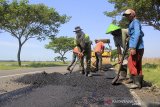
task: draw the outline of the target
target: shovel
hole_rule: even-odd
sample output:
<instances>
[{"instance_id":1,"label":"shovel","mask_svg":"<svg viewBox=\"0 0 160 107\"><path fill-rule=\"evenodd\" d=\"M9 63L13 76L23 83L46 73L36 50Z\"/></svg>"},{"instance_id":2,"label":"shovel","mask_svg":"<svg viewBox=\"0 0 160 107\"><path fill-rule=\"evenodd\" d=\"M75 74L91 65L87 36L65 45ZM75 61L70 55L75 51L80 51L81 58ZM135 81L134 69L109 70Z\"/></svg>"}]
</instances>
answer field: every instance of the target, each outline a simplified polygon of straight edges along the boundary
<instances>
[{"instance_id":1,"label":"shovel","mask_svg":"<svg viewBox=\"0 0 160 107\"><path fill-rule=\"evenodd\" d=\"M119 67L117 76L112 80L111 84L114 85L115 85L117 81L119 78L122 66L124 58L128 49L128 42L126 42L126 46L123 52L122 59L121 57L121 62Z\"/></svg>"},{"instance_id":2,"label":"shovel","mask_svg":"<svg viewBox=\"0 0 160 107\"><path fill-rule=\"evenodd\" d=\"M74 64L72 68L70 69L70 73L72 73L72 72L79 60L79 58Z\"/></svg>"},{"instance_id":3,"label":"shovel","mask_svg":"<svg viewBox=\"0 0 160 107\"><path fill-rule=\"evenodd\" d=\"M64 75L66 75L72 73L72 72L79 60L79 59L74 63L73 67L69 70L69 73L65 73Z\"/></svg>"}]
</instances>

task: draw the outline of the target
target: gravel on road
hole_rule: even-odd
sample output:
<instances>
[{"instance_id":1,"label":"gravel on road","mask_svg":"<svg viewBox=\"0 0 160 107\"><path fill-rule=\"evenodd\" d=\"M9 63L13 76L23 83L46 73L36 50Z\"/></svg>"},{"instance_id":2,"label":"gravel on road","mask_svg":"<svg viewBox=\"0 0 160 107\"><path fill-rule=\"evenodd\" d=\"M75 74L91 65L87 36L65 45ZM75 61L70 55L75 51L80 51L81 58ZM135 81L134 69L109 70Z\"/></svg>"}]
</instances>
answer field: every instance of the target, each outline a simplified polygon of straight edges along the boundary
<instances>
[{"instance_id":1,"label":"gravel on road","mask_svg":"<svg viewBox=\"0 0 160 107\"><path fill-rule=\"evenodd\" d=\"M102 72L105 74L100 76L87 77L83 75L78 72L74 72L68 75L64 75L58 72L52 73L49 74L45 72L36 74L28 75L24 76L14 80L14 82L18 83L22 83L27 85L29 84L31 88L24 88L20 90L17 90L14 92L0 95L0 104L4 106L1 107L55 107L106 107L107 105L112 106L127 106L125 107L132 106L139 106L133 98L128 89L125 85L121 84L115 86L111 85L112 78L116 75L113 71L108 71L106 72ZM19 93L17 96L13 94L18 92L15 92L18 91ZM6 97L4 96L8 96L8 98Z\"/></svg>"}]
</instances>

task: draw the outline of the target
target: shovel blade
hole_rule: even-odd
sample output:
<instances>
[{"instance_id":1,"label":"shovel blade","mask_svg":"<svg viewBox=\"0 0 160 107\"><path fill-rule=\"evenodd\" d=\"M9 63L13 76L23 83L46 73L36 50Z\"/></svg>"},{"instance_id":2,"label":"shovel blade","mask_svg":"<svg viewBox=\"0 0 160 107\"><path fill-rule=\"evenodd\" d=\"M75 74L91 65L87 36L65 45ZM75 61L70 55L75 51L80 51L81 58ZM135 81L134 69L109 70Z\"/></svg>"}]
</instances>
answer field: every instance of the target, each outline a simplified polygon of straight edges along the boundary
<instances>
[{"instance_id":1,"label":"shovel blade","mask_svg":"<svg viewBox=\"0 0 160 107\"><path fill-rule=\"evenodd\" d=\"M114 85L115 85L117 81L119 78L118 74L112 81L111 84Z\"/></svg>"}]
</instances>

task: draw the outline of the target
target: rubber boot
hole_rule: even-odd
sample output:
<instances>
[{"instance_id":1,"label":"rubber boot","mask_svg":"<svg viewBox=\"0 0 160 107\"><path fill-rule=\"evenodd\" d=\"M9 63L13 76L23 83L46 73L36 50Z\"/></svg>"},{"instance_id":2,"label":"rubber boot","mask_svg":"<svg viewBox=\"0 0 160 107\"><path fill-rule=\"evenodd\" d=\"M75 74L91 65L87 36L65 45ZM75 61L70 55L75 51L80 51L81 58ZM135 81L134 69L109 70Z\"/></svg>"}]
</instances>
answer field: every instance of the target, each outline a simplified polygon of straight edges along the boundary
<instances>
[{"instance_id":1,"label":"rubber boot","mask_svg":"<svg viewBox=\"0 0 160 107\"><path fill-rule=\"evenodd\" d=\"M90 69L86 69L86 76L90 76Z\"/></svg>"},{"instance_id":2,"label":"rubber boot","mask_svg":"<svg viewBox=\"0 0 160 107\"><path fill-rule=\"evenodd\" d=\"M91 62L91 60L86 61L87 64L86 69L86 76L89 76L91 69L90 70L91 66L90 68Z\"/></svg>"},{"instance_id":3,"label":"rubber boot","mask_svg":"<svg viewBox=\"0 0 160 107\"><path fill-rule=\"evenodd\" d=\"M125 80L127 75L127 65L122 65L121 71L120 75L119 80Z\"/></svg>"},{"instance_id":4,"label":"rubber boot","mask_svg":"<svg viewBox=\"0 0 160 107\"><path fill-rule=\"evenodd\" d=\"M126 78L127 72L123 71L121 71L120 75L119 80L125 80Z\"/></svg>"},{"instance_id":5,"label":"rubber boot","mask_svg":"<svg viewBox=\"0 0 160 107\"><path fill-rule=\"evenodd\" d=\"M139 75L135 76L135 84L138 85L138 88L141 89L143 84L142 85L143 81L143 75Z\"/></svg>"},{"instance_id":6,"label":"rubber boot","mask_svg":"<svg viewBox=\"0 0 160 107\"><path fill-rule=\"evenodd\" d=\"M79 67L79 72L84 75L85 73L84 69L81 67Z\"/></svg>"},{"instance_id":7,"label":"rubber boot","mask_svg":"<svg viewBox=\"0 0 160 107\"><path fill-rule=\"evenodd\" d=\"M136 75L138 76L133 76L133 83L130 87L130 89L138 89L136 88L141 89L142 88L143 76L144 75Z\"/></svg>"},{"instance_id":8,"label":"rubber boot","mask_svg":"<svg viewBox=\"0 0 160 107\"><path fill-rule=\"evenodd\" d=\"M129 79L125 81L125 84L128 84L133 83L133 75L130 75Z\"/></svg>"}]
</instances>

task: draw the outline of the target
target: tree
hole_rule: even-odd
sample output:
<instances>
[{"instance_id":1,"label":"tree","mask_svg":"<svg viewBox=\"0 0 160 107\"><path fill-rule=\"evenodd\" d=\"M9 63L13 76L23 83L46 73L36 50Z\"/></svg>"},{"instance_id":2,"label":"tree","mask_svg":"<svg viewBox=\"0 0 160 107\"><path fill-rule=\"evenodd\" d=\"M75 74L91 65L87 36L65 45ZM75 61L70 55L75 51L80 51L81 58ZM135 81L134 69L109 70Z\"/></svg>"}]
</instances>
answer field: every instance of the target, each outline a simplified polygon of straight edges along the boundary
<instances>
[{"instance_id":1,"label":"tree","mask_svg":"<svg viewBox=\"0 0 160 107\"><path fill-rule=\"evenodd\" d=\"M46 6L43 4L29 4L28 0L14 0L14 1L10 3L4 0L0 0L0 30L3 30L10 33L10 34L18 40L18 44L19 44L17 56L18 61L18 65L21 66L21 61L20 56L22 47L26 42L27 41L32 38L36 38L39 40L44 40L48 37L53 37L58 33L58 29L62 23L63 24L70 20L70 18L65 15L61 15L57 12L56 12L54 8L50 8Z\"/></svg>"},{"instance_id":2,"label":"tree","mask_svg":"<svg viewBox=\"0 0 160 107\"><path fill-rule=\"evenodd\" d=\"M44 47L48 48L46 49L51 49L52 50L56 53L60 54L61 55L55 58L58 60L64 61L62 62L65 63L65 58L66 60L65 54L69 51L73 49L75 45L74 44L74 38L65 36L62 36L58 37L60 38L56 37L50 40L52 41Z\"/></svg>"},{"instance_id":3,"label":"tree","mask_svg":"<svg viewBox=\"0 0 160 107\"><path fill-rule=\"evenodd\" d=\"M113 4L114 4L114 10L110 12L106 11L105 14L110 17L112 17L114 22L118 22L114 20L116 20L116 17L122 16L122 11L123 13L126 9L130 8L135 10L138 18L138 19L143 22L141 23L151 26L153 26L155 29L160 30L160 1L158 0L109 0L107 1ZM123 27L126 27L128 22L123 18L122 19L118 24Z\"/></svg>"},{"instance_id":4,"label":"tree","mask_svg":"<svg viewBox=\"0 0 160 107\"><path fill-rule=\"evenodd\" d=\"M112 53L111 56L111 61L115 61L115 60L117 57L117 49L114 49L110 52Z\"/></svg>"},{"instance_id":5,"label":"tree","mask_svg":"<svg viewBox=\"0 0 160 107\"><path fill-rule=\"evenodd\" d=\"M54 61L63 61L64 60L65 61L67 58L65 57L62 58L61 56L58 56L54 58ZM66 62L63 62L63 64L64 63Z\"/></svg>"}]
</instances>

